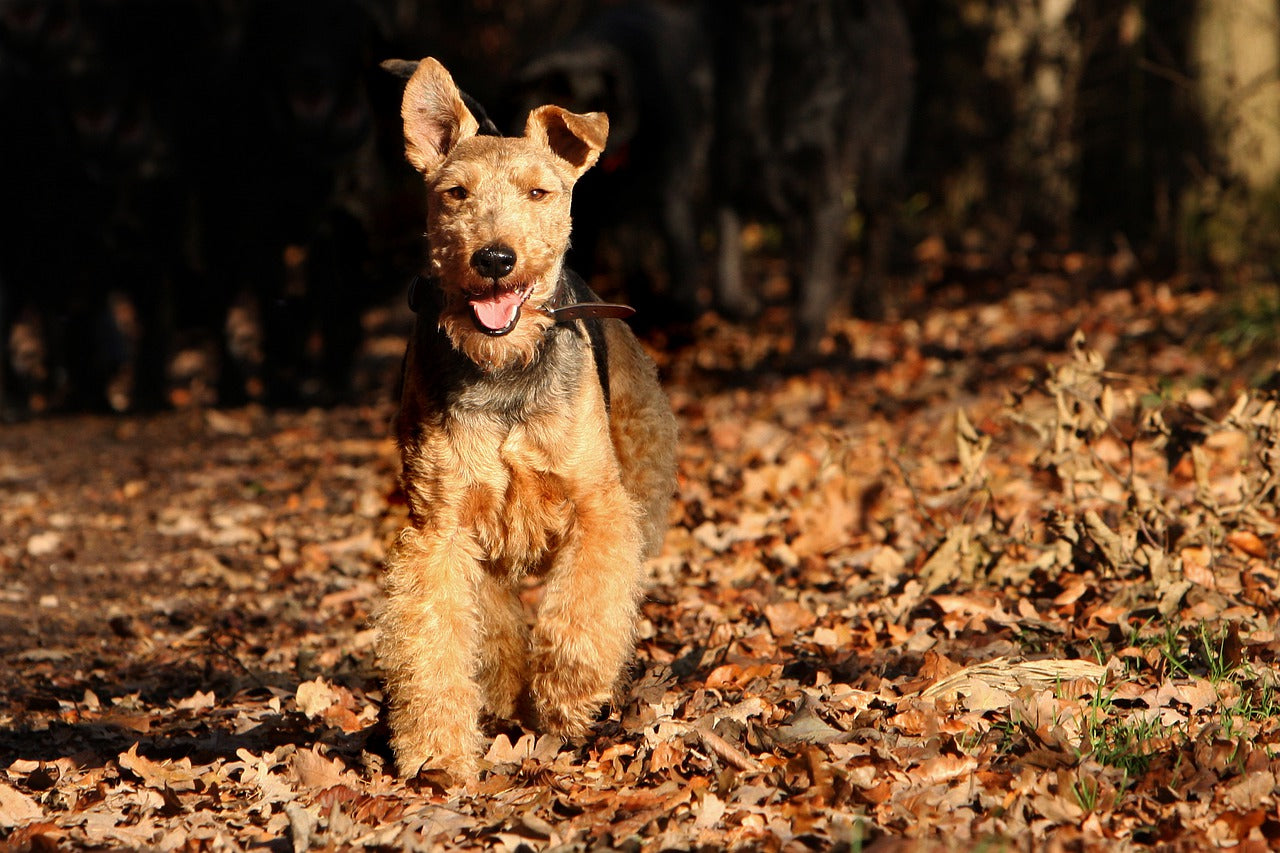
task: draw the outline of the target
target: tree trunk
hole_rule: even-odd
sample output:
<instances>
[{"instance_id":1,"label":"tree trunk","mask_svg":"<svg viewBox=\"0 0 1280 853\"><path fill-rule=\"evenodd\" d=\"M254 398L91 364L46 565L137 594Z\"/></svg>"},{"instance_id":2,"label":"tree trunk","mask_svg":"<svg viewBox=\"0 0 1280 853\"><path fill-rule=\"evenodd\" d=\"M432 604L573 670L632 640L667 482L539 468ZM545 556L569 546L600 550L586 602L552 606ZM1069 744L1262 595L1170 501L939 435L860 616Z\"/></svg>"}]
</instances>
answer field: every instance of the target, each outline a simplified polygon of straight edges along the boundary
<instances>
[{"instance_id":1,"label":"tree trunk","mask_svg":"<svg viewBox=\"0 0 1280 853\"><path fill-rule=\"evenodd\" d=\"M1014 221L1055 236L1067 234L1076 205L1079 147L1074 135L1076 102L1082 63L1082 52L1075 12L1077 0L997 0L992 5L992 34L987 55L988 72L1012 91L1013 124L1008 163L1011 181Z\"/></svg>"},{"instance_id":2,"label":"tree trunk","mask_svg":"<svg viewBox=\"0 0 1280 853\"><path fill-rule=\"evenodd\" d=\"M1226 171L1224 177L1245 183L1251 194L1274 187L1280 170L1280 4L1274 0L1199 0L1192 32L1191 55L1198 98L1212 151Z\"/></svg>"}]
</instances>

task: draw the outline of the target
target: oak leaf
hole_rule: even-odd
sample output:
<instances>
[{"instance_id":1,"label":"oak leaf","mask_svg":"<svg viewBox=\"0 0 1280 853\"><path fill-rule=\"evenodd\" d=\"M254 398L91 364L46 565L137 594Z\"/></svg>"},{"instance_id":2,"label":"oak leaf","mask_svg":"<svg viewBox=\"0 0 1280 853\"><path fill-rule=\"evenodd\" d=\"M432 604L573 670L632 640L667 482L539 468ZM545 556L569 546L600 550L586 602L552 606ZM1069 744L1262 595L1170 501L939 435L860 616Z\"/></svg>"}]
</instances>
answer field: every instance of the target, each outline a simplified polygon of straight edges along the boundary
<instances>
[{"instance_id":1,"label":"oak leaf","mask_svg":"<svg viewBox=\"0 0 1280 853\"><path fill-rule=\"evenodd\" d=\"M43 818L43 810L35 801L25 794L0 780L0 828L13 828Z\"/></svg>"},{"instance_id":2,"label":"oak leaf","mask_svg":"<svg viewBox=\"0 0 1280 853\"><path fill-rule=\"evenodd\" d=\"M189 758L156 762L138 754L139 743L135 742L128 751L119 755L117 761L120 766L138 776L147 786L160 790L167 788L177 791L187 791L196 789L196 781L201 774L192 768L192 764Z\"/></svg>"}]
</instances>

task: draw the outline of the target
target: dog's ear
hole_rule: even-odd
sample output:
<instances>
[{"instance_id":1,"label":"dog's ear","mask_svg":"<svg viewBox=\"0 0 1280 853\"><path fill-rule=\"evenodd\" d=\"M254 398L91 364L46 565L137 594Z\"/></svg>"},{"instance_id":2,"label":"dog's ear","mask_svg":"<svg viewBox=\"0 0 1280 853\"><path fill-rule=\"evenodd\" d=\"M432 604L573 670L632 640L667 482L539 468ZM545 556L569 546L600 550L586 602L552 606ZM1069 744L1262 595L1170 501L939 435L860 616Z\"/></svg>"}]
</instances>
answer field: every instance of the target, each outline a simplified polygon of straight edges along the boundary
<instances>
[{"instance_id":1,"label":"dog's ear","mask_svg":"<svg viewBox=\"0 0 1280 853\"><path fill-rule=\"evenodd\" d=\"M435 59L428 57L420 61L406 85L401 108L406 146L406 158L421 173L428 174L436 169L458 143L476 134L479 124L463 101L458 88L445 68Z\"/></svg>"},{"instance_id":2,"label":"dog's ear","mask_svg":"<svg viewBox=\"0 0 1280 853\"><path fill-rule=\"evenodd\" d=\"M526 123L525 132L526 137L548 147L554 155L567 163L574 173L575 180L593 166L604 148L608 135L609 124L607 115L602 112L575 114L556 106L548 105L537 108L531 112Z\"/></svg>"}]
</instances>

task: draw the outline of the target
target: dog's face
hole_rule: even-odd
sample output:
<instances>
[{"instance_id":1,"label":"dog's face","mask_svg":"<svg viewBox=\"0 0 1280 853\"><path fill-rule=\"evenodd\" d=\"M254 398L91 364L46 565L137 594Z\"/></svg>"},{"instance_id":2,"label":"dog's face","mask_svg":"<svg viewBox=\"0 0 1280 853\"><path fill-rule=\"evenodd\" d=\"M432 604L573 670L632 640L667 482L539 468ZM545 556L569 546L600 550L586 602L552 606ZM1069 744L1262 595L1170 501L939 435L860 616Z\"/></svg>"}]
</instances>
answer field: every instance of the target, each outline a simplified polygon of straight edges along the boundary
<instances>
[{"instance_id":1,"label":"dog's face","mask_svg":"<svg viewBox=\"0 0 1280 853\"><path fill-rule=\"evenodd\" d=\"M518 321L520 305L532 300L535 306L551 296L544 289L553 283L569 241L572 176L554 166L531 140L475 136L459 144L428 182L428 208L430 259L433 274L467 297L478 330L496 337L510 332Z\"/></svg>"},{"instance_id":2,"label":"dog's face","mask_svg":"<svg viewBox=\"0 0 1280 853\"><path fill-rule=\"evenodd\" d=\"M455 347L482 366L495 369L531 361L546 330L554 321L540 309L554 296L569 241L572 186L594 164L605 144L609 123L604 113L576 114L549 105L531 112L522 138L477 136L478 125L447 71L435 59L422 59L406 86L402 108L408 160L424 176L428 193L427 237L431 270L445 292L440 322Z\"/></svg>"}]
</instances>

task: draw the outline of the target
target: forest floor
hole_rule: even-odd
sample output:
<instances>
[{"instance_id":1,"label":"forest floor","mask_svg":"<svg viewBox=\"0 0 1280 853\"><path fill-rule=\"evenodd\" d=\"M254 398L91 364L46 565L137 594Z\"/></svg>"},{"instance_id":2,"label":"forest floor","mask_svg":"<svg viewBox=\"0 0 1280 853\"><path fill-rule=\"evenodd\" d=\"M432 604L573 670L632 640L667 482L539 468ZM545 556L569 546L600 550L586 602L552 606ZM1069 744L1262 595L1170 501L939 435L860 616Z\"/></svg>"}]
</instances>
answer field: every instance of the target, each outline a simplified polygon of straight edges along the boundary
<instances>
[{"instance_id":1,"label":"forest floor","mask_svg":"<svg viewBox=\"0 0 1280 853\"><path fill-rule=\"evenodd\" d=\"M650 338L681 427L678 493L664 552L650 564L629 697L585 740L566 743L509 725L493 728L480 781L464 788L432 775L403 784L392 775L368 620L379 599L379 564L406 515L395 489L390 400L322 410L194 409L136 416L50 416L0 428L0 845L21 849L586 849L677 850L1270 848L1280 843L1280 411L1267 393L1248 391L1266 361L1241 362L1227 338L1206 333L1230 316L1224 296L1152 281L1093 291L1076 285L1068 258L975 300L972 288L932 286L906 318L839 325L827 362L803 372L778 369L787 341L778 311L751 327L704 320L691 346Z\"/></svg>"}]
</instances>

